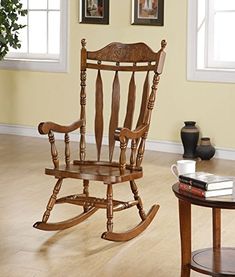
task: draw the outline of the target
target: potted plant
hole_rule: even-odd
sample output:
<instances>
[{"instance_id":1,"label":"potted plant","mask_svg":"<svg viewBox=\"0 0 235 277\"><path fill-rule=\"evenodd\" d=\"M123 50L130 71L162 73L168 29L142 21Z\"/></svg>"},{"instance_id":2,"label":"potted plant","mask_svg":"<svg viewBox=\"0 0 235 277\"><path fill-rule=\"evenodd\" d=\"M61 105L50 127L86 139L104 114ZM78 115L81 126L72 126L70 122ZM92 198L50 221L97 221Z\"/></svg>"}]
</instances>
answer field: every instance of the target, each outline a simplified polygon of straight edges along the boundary
<instances>
[{"instance_id":1,"label":"potted plant","mask_svg":"<svg viewBox=\"0 0 235 277\"><path fill-rule=\"evenodd\" d=\"M19 24L19 20L18 22L20 16L24 16L27 14L27 10L23 9L23 6L21 2L20 4L20 0L0 0L0 60L2 60L9 51L9 48L12 47L16 49L21 47L20 41L19 38L19 30L25 27L25 25Z\"/></svg>"}]
</instances>

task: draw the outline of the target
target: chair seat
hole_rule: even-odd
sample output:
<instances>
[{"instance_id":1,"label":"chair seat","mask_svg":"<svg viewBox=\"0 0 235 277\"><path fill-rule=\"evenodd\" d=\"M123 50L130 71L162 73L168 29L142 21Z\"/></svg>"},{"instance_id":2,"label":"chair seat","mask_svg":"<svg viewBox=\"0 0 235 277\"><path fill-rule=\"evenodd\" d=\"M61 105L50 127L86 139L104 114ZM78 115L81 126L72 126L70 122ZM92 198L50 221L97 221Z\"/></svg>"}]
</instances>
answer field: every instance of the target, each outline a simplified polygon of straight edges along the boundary
<instances>
[{"instance_id":1,"label":"chair seat","mask_svg":"<svg viewBox=\"0 0 235 277\"><path fill-rule=\"evenodd\" d=\"M134 169L127 168L123 170L120 168L118 163L101 162L89 161L83 162L79 161L75 161L67 167L66 165L61 165L57 168L46 168L44 172L48 175L52 175L58 178L71 178L89 180L103 181L105 183L119 183L136 179L143 177L142 168Z\"/></svg>"}]
</instances>

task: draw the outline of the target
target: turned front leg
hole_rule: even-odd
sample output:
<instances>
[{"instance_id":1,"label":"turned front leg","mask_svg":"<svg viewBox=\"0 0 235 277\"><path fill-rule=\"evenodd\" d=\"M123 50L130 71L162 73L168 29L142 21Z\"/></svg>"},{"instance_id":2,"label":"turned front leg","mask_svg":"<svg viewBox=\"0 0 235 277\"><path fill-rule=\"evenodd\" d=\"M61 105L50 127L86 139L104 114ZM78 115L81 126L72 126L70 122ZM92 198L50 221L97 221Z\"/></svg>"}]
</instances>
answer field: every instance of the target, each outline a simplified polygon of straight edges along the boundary
<instances>
[{"instance_id":1,"label":"turned front leg","mask_svg":"<svg viewBox=\"0 0 235 277\"><path fill-rule=\"evenodd\" d=\"M83 180L83 194L86 196L84 197L89 197L89 180ZM84 212L87 212L89 209L89 205L88 207L85 203L84 205L83 209L84 207Z\"/></svg>"},{"instance_id":2,"label":"turned front leg","mask_svg":"<svg viewBox=\"0 0 235 277\"><path fill-rule=\"evenodd\" d=\"M64 179L59 179L56 184L54 188L53 192L48 202L45 213L44 214L42 220L42 222L47 222L48 219L50 215L50 213L56 201L58 193L59 193L63 180Z\"/></svg>"},{"instance_id":3,"label":"turned front leg","mask_svg":"<svg viewBox=\"0 0 235 277\"><path fill-rule=\"evenodd\" d=\"M113 228L113 193L112 184L108 184L107 187L107 230L108 232L112 232Z\"/></svg>"},{"instance_id":4,"label":"turned front leg","mask_svg":"<svg viewBox=\"0 0 235 277\"><path fill-rule=\"evenodd\" d=\"M134 199L138 201L137 208L138 208L141 219L144 220L146 219L146 215L144 210L143 208L143 204L141 199L138 193L138 189L136 183L134 181L130 181L131 188L132 192L134 195Z\"/></svg>"}]
</instances>

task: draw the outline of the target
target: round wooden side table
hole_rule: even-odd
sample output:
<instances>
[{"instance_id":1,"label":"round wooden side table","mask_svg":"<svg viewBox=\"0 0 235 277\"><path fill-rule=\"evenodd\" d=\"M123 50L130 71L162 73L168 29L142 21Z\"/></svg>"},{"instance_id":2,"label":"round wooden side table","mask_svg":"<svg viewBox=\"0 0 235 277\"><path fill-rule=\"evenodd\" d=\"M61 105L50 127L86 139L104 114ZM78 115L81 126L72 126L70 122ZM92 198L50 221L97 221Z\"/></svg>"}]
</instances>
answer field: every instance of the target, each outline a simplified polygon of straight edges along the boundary
<instances>
[{"instance_id":1,"label":"round wooden side table","mask_svg":"<svg viewBox=\"0 0 235 277\"><path fill-rule=\"evenodd\" d=\"M235 198L233 195L206 198L198 197L188 193L179 190L179 184L177 183L171 187L174 193L178 199L181 243L181 277L189 277L191 269L204 274L214 276L235 276L235 248L229 247L221 247L221 209L235 209ZM213 232L213 247L197 250L192 252L191 247L191 204L212 208Z\"/></svg>"}]
</instances>

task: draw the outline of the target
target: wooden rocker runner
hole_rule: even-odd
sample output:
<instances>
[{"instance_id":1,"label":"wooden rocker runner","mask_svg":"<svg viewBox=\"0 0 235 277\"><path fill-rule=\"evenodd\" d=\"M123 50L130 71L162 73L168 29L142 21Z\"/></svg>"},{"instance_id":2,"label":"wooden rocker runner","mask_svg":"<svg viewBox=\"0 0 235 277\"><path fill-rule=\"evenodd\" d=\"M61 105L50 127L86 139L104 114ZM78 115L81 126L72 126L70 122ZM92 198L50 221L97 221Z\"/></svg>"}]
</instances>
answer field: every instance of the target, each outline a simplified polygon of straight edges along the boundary
<instances>
[{"instance_id":1,"label":"wooden rocker runner","mask_svg":"<svg viewBox=\"0 0 235 277\"><path fill-rule=\"evenodd\" d=\"M102 234L102 238L114 241L126 241L135 237L145 230L157 213L160 205L153 205L149 212L145 213L135 180L140 179L143 175L142 161L144 156L145 144L150 124L151 115L156 97L157 90L164 63L166 42L162 40L160 50L156 52L152 51L145 43L124 44L120 43L112 43L97 51L87 51L85 38L82 40L80 83L81 87L80 96L80 119L69 126L64 126L51 122L44 122L39 124L39 133L49 137L53 167L44 169L46 174L54 176L57 180L43 216L42 221L34 223L34 227L43 230L52 231L65 229L73 226L85 220L99 209L106 209L107 221L107 231ZM125 232L117 233L113 231L113 213L133 207L137 207L141 219L139 224L132 229ZM63 203L82 206L84 211L77 216L64 221L52 223L48 222L53 205ZM85 114L91 114L86 112L86 102L90 102L89 107L94 103L95 108L90 108L94 113L94 130L97 152L96 160L89 160L86 156L86 123L89 119ZM82 180L82 193L57 198L64 179L71 178ZM134 199L127 202L113 199L113 188L114 184L129 185ZM80 131L79 149L78 154L79 158L70 162L70 144L69 133L76 130ZM89 196L89 184L95 185L99 180L107 187L106 197L102 198L93 197ZM60 162L56 146L54 133L64 133L65 153L65 163ZM105 128L107 128L108 138L108 159L103 158L102 140ZM92 82L86 77L92 71L97 71L94 81L94 89L90 87ZM105 124L109 111L103 105L111 98L110 120ZM103 80L110 81L110 73L106 77L107 71L112 71L114 76L110 82L110 86L105 84ZM126 85L126 92L121 85L122 79ZM118 150L117 161L114 161L114 153ZM140 103L135 117L135 105ZM126 113L120 108L121 104L125 106ZM144 81L139 89L140 80ZM127 80L129 74L131 81ZM115 143L120 146L115 148ZM90 85L86 90L86 84ZM136 123L132 124L135 118Z\"/></svg>"}]
</instances>

